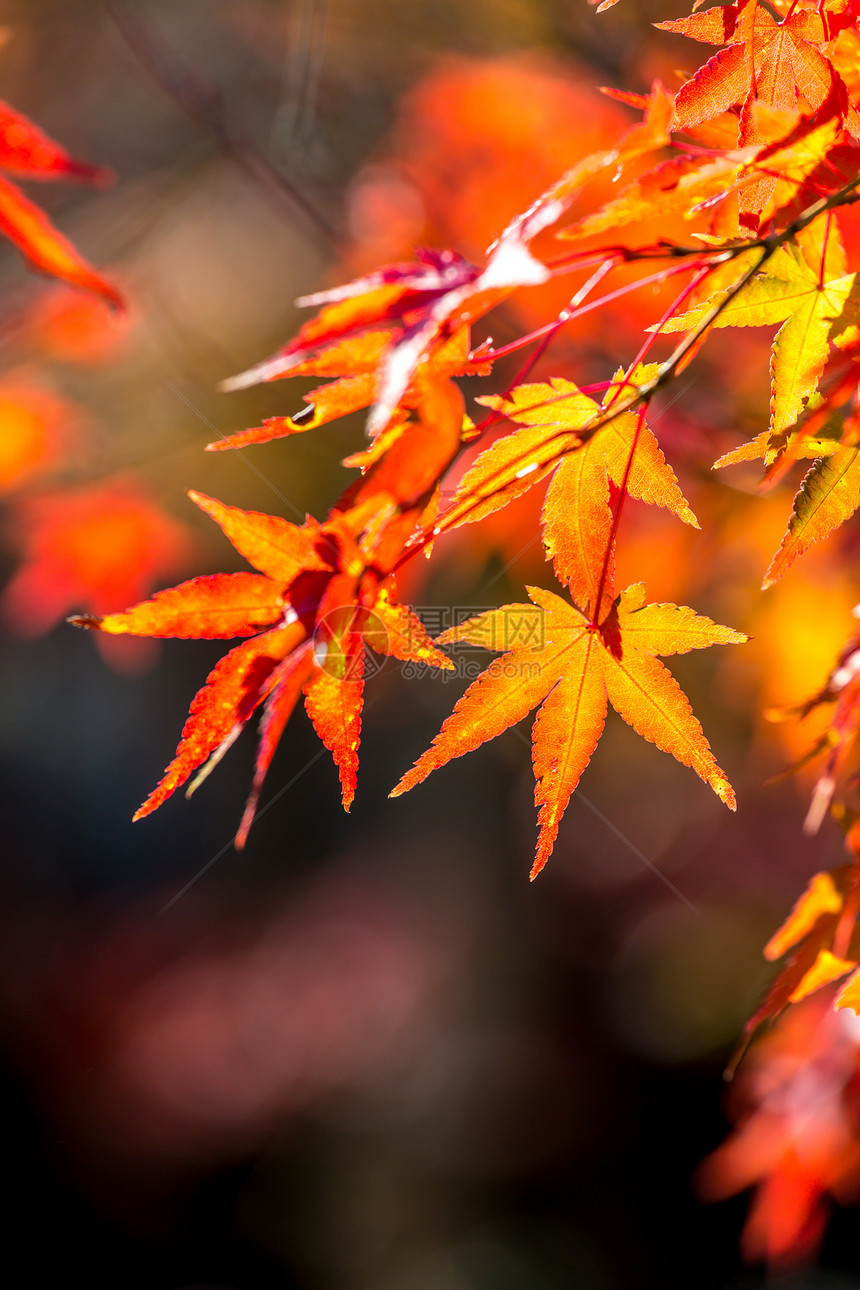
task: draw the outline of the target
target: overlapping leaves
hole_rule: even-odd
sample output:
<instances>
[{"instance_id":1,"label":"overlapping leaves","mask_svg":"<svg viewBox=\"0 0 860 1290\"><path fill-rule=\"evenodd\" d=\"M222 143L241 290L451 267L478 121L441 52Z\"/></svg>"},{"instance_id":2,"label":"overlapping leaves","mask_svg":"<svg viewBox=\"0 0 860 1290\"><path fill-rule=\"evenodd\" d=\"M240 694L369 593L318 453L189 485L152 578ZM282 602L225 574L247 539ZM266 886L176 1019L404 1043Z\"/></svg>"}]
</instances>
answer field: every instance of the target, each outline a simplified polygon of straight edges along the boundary
<instances>
[{"instance_id":1,"label":"overlapping leaves","mask_svg":"<svg viewBox=\"0 0 860 1290\"><path fill-rule=\"evenodd\" d=\"M540 833L534 873L547 861L567 802L597 744L609 703L647 739L688 765L731 806L734 796L683 693L657 657L745 638L681 606L644 604L643 588L614 589L615 548L625 496L663 507L687 524L698 524L648 422L651 397L689 362L712 328L773 326L771 423L757 439L721 462L762 454L770 479L787 461L812 460L786 540L768 576L778 577L800 552L845 519L860 494L857 440L850 424L835 431L825 412L852 399L857 379L832 369L835 348L844 367L859 369L860 333L854 275L848 271L830 208L848 200L856 175L858 114L835 51L841 33L856 29L849 0L795 5L777 18L751 0L662 25L722 49L672 96L657 82L647 96L615 95L644 113L617 145L581 159L504 229L482 263L472 264L454 251L418 250L413 257L301 301L320 310L276 356L225 383L228 390L289 376L323 378L300 412L230 436L209 448L239 447L314 429L338 417L367 408L370 445L345 460L361 472L321 525L250 514L195 495L257 571L195 579L120 613L78 621L105 632L240 638L196 697L176 757L140 813L148 813L197 771L196 783L222 755L256 708L264 708L257 768L239 839L244 839L268 766L290 713L301 699L338 767L345 806L354 795L367 648L450 668L409 608L397 602L392 573L445 532L482 520L539 483L547 485L540 526L546 555L570 599L533 587L530 601L479 615L442 636L442 645L487 644L502 654L462 697L434 743L398 785L396 794L539 708L532 739ZM456 378L489 375L499 354L489 339L471 350L471 329L521 287L541 286L560 273L577 274L570 305L557 321L512 347L555 334L603 279L638 260L664 263L654 281L686 273L678 300L664 311L630 367L598 386L599 402L566 375L530 381L531 361L513 387L478 400L490 413L474 425ZM642 219L694 216L697 244L637 243L633 228ZM442 481L475 438L480 449L441 512ZM619 180L606 202L586 214L578 204L595 180ZM646 362L652 345L675 331L688 333L664 363ZM568 255L554 260L543 253L551 229L560 231ZM636 288L630 273L603 301Z\"/></svg>"},{"instance_id":2,"label":"overlapping leaves","mask_svg":"<svg viewBox=\"0 0 860 1290\"><path fill-rule=\"evenodd\" d=\"M137 820L154 811L198 770L192 790L225 753L258 707L265 705L253 788L236 842L244 843L267 770L289 716L302 694L310 720L338 766L344 807L348 810L355 792L363 699L363 651L367 643L377 652L442 668L451 666L408 608L393 601L388 588L366 578L355 527L366 523L360 510L337 516L325 525L296 526L283 519L227 506L195 492L191 496L221 527L234 546L260 572L224 574L192 579L126 611L99 618L78 617L71 622L105 632L145 636L222 638L251 637L220 659L193 701L177 752L159 784L135 814Z\"/></svg>"}]
</instances>

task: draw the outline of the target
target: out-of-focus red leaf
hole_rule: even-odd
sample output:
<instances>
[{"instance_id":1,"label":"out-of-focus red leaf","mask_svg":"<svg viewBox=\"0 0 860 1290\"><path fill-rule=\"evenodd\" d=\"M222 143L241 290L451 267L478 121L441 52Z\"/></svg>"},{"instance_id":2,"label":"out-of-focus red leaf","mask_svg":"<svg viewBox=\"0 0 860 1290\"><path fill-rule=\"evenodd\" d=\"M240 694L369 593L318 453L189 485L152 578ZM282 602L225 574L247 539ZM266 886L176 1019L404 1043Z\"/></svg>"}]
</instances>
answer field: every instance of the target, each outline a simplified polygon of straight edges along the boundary
<instances>
[{"instance_id":1,"label":"out-of-focus red leaf","mask_svg":"<svg viewBox=\"0 0 860 1290\"><path fill-rule=\"evenodd\" d=\"M71 449L79 445L82 418L80 410L58 395L31 380L24 372L11 374L0 381L0 494L30 483L46 472L61 465Z\"/></svg>"},{"instance_id":2,"label":"out-of-focus red leaf","mask_svg":"<svg viewBox=\"0 0 860 1290\"><path fill-rule=\"evenodd\" d=\"M14 243L34 268L50 276L61 279L99 294L117 308L123 307L123 299L114 286L91 267L68 240L54 226L42 210L28 199L15 185L0 176L0 233Z\"/></svg>"},{"instance_id":3,"label":"out-of-focus red leaf","mask_svg":"<svg viewBox=\"0 0 860 1290\"><path fill-rule=\"evenodd\" d=\"M91 165L76 158L48 136L26 117L4 102L0 100L0 168L26 178L49 180L59 179L74 180L103 185L111 183L114 175L109 169Z\"/></svg>"},{"instance_id":4,"label":"out-of-focus red leaf","mask_svg":"<svg viewBox=\"0 0 860 1290\"><path fill-rule=\"evenodd\" d=\"M24 332L29 342L50 358L76 364L99 365L116 359L127 342L135 320L131 310L118 311L103 297L90 294L59 283L54 287L41 292L33 302L24 326Z\"/></svg>"},{"instance_id":5,"label":"out-of-focus red leaf","mask_svg":"<svg viewBox=\"0 0 860 1290\"><path fill-rule=\"evenodd\" d=\"M736 1126L728 1140L706 1159L699 1172L699 1186L706 1199L721 1199L751 1186L757 1189L741 1242L746 1258L785 1267L813 1257L825 1226L827 1194L846 1200L856 1193L860 1178L860 1142L857 1131L857 1077L860 1049L855 1019L833 1011L833 990L828 988L792 1007L762 1039L757 1040L735 1082L732 1101Z\"/></svg>"},{"instance_id":6,"label":"out-of-focus red leaf","mask_svg":"<svg viewBox=\"0 0 860 1290\"><path fill-rule=\"evenodd\" d=\"M134 485L124 482L51 494L14 507L7 522L14 542L21 548L24 563L4 590L0 606L5 624L18 635L37 636L48 630L72 607L99 614L118 604L128 604L145 597L156 581L187 566L192 547L189 530L164 513Z\"/></svg>"}]
</instances>

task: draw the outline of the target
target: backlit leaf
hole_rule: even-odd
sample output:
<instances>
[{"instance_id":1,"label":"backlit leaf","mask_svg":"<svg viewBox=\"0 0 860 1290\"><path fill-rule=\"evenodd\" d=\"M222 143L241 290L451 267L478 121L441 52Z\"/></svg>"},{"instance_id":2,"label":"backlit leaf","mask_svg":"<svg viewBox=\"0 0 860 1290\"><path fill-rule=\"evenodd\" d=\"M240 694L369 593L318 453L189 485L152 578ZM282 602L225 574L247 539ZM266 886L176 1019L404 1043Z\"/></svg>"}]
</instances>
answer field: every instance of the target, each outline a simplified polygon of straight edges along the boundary
<instances>
[{"instance_id":1,"label":"backlit leaf","mask_svg":"<svg viewBox=\"0 0 860 1290\"><path fill-rule=\"evenodd\" d=\"M764 950L764 956L769 960L774 961L782 956L797 943L811 933L822 915L839 914L844 902L844 894L838 890L832 871L824 871L814 875L806 889L793 908L790 915L769 940Z\"/></svg>"},{"instance_id":2,"label":"backlit leaf","mask_svg":"<svg viewBox=\"0 0 860 1290\"><path fill-rule=\"evenodd\" d=\"M225 505L194 490L190 490L188 496L219 525L237 551L252 565L268 577L284 583L291 582L302 569L322 569L328 566L316 555L314 534L281 518Z\"/></svg>"},{"instance_id":3,"label":"backlit leaf","mask_svg":"<svg viewBox=\"0 0 860 1290\"><path fill-rule=\"evenodd\" d=\"M284 613L284 585L263 576L246 573L205 575L158 593L151 599L120 613L94 618L81 617L70 620L76 625L94 628L106 633L158 637L177 637L226 638L250 635L276 622Z\"/></svg>"},{"instance_id":4,"label":"backlit leaf","mask_svg":"<svg viewBox=\"0 0 860 1290\"><path fill-rule=\"evenodd\" d=\"M616 630L594 629L583 612L552 593L535 588L528 589L534 605L511 605L477 616L441 634L440 644L465 642L496 650L507 649L465 692L429 748L392 791L393 798L409 790L447 762L479 747L523 718L532 709L542 703L533 731L533 756L541 831L531 877L535 877L548 859L564 809L601 735L607 698L625 720L650 741L695 771L734 810L735 801L731 786L717 764L684 695L665 667L625 636L625 622L643 612L641 586L621 595ZM742 635L699 618L684 607L677 610L681 626L671 620L667 606L655 606L645 637L649 648L658 653L664 635L668 653L691 647L689 637L694 634L697 645L744 640ZM635 609L625 607L625 594Z\"/></svg>"},{"instance_id":5,"label":"backlit leaf","mask_svg":"<svg viewBox=\"0 0 860 1290\"><path fill-rule=\"evenodd\" d=\"M822 948L814 962L795 987L789 997L789 1002L796 1003L816 991L851 972L855 969L857 963L833 955L830 951Z\"/></svg>"},{"instance_id":6,"label":"backlit leaf","mask_svg":"<svg viewBox=\"0 0 860 1290\"><path fill-rule=\"evenodd\" d=\"M221 659L209 675L206 683L193 700L177 751L159 784L135 814L134 819L139 820L158 808L238 728L245 724L264 696L266 683L278 661L288 652L296 637L295 627L274 629L236 647Z\"/></svg>"},{"instance_id":7,"label":"backlit leaf","mask_svg":"<svg viewBox=\"0 0 860 1290\"><path fill-rule=\"evenodd\" d=\"M767 571L762 586L766 588L774 584L809 546L826 538L852 515L860 504L860 448L842 448L816 462L808 472L795 498L787 532Z\"/></svg>"}]
</instances>

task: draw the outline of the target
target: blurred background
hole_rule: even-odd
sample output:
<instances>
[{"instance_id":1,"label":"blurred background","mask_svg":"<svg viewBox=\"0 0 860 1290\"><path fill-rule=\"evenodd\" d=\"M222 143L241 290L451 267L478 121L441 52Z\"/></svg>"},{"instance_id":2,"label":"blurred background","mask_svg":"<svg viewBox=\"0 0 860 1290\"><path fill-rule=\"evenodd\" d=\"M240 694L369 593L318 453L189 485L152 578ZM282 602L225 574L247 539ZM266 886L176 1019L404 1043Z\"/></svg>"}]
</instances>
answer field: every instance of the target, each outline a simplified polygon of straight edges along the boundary
<instances>
[{"instance_id":1,"label":"blurred background","mask_svg":"<svg viewBox=\"0 0 860 1290\"><path fill-rule=\"evenodd\" d=\"M438 729L464 684L440 676L408 681L391 662L370 683L358 799L349 817L340 812L336 773L300 712L287 732L245 854L231 848L250 778L253 741L249 732L198 794L133 827L129 820L173 753L189 702L224 646L93 637L64 626L66 613L118 609L185 576L242 567L226 540L184 497L187 488L289 518L324 514L349 479L339 460L363 443L360 419L240 454L203 454L208 441L302 407L299 381L224 396L216 384L283 345L302 321L293 298L436 244L474 256L553 178L635 118L596 86L646 91L657 74L672 87L702 51L648 26L685 8L647 0L598 16L581 0L163 0L25 0L0 4L2 95L78 155L116 171L113 189L41 188L33 195L130 302L122 317L82 293L29 276L12 247L0 245L0 489L2 493L2 775L0 1000L8 1262L21 1259L33 1285L76 1274L93 1286L229 1290L676 1290L762 1286L736 1253L746 1200L700 1205L693 1172L726 1134L721 1071L768 978L759 951L813 871L841 862L836 827L802 837L810 778L764 784L814 740L815 730L764 724L761 711L814 693L851 630L857 549L851 526L764 596L757 586L787 522L791 491L758 497L754 470L711 474L712 461L765 424L768 334L719 335L651 420L703 527L699 532L637 503L624 509L618 585L645 578L650 600L677 599L753 635L751 645L672 660L740 801L734 817L694 777L613 718L568 810L549 869L529 888L535 829L527 723L393 803L386 794ZM536 495L438 546L433 561L407 573L401 591L425 612L521 600L524 581L553 586L536 534ZM664 297L643 291L557 340L538 374L600 381L632 357ZM818 1272L784 1276L784 1287L859 1287L854 1212L834 1216ZM500 344L554 315L569 291L557 282L490 316L486 331Z\"/></svg>"}]
</instances>

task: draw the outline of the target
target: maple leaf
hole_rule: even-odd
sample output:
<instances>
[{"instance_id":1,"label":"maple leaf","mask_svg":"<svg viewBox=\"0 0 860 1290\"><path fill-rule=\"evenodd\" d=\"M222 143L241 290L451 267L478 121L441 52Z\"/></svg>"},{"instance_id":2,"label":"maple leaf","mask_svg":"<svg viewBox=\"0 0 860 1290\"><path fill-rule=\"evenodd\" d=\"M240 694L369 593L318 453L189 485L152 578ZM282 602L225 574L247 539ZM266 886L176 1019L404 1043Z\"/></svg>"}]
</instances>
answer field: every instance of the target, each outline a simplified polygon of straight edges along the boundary
<instances>
[{"instance_id":1,"label":"maple leaf","mask_svg":"<svg viewBox=\"0 0 860 1290\"><path fill-rule=\"evenodd\" d=\"M835 923L829 922L822 927L821 920L841 913L845 898L846 866L834 870L816 873L810 880L805 890L795 903L789 915L771 937L764 950L764 957L772 962L785 956L787 952L811 936L817 936L821 945L829 934L835 930Z\"/></svg>"},{"instance_id":2,"label":"maple leaf","mask_svg":"<svg viewBox=\"0 0 860 1290\"><path fill-rule=\"evenodd\" d=\"M854 513L860 504L860 447L836 447L831 454L816 461L806 475L795 498L787 532L766 573L762 584L763 590L774 584L809 546L825 539Z\"/></svg>"},{"instance_id":3,"label":"maple leaf","mask_svg":"<svg viewBox=\"0 0 860 1290\"><path fill-rule=\"evenodd\" d=\"M785 960L766 992L762 1001L745 1023L743 1039L730 1060L727 1074L733 1073L746 1053L757 1031L767 1022L771 1022L788 1008L854 971L860 948L850 941L846 944L841 930L847 899L854 886L854 872L850 864L814 874L786 919L771 937L764 949L764 957L769 961Z\"/></svg>"},{"instance_id":4,"label":"maple leaf","mask_svg":"<svg viewBox=\"0 0 860 1290\"><path fill-rule=\"evenodd\" d=\"M696 217L698 205L728 192L747 161L752 159L752 149L714 158L704 158L684 155L661 162L638 177L620 194L602 207L559 231L558 238L568 241L580 241L606 231L623 227L659 216L679 214L690 220Z\"/></svg>"},{"instance_id":5,"label":"maple leaf","mask_svg":"<svg viewBox=\"0 0 860 1290\"><path fill-rule=\"evenodd\" d=\"M302 396L309 406L293 417L268 417L262 425L224 437L206 446L206 451L218 451L262 443L314 429L332 420L369 407L374 401L378 383L378 370L388 350L401 334L396 328L379 328L338 339L295 365L287 353L285 371L278 370L278 359L273 360L268 380L297 376L321 375L339 378ZM462 327L431 354L421 369L421 380L413 379L403 396L402 406L420 408L423 390L429 377L440 378L467 375L488 375L492 366L481 358L481 349L470 355L469 328Z\"/></svg>"},{"instance_id":6,"label":"maple leaf","mask_svg":"<svg viewBox=\"0 0 860 1290\"><path fill-rule=\"evenodd\" d=\"M99 294L116 307L123 307L122 298L110 282L95 271L51 222L42 210L27 198L15 184L0 175L0 233L16 245L32 266L42 272ZM26 118L7 104L0 102L0 168L35 180L73 179L102 185L111 181L111 171L91 166L73 157Z\"/></svg>"},{"instance_id":7,"label":"maple leaf","mask_svg":"<svg viewBox=\"0 0 860 1290\"><path fill-rule=\"evenodd\" d=\"M202 576L155 594L153 598L125 611L100 617L91 623L73 619L75 625L93 626L110 635L125 634L165 638L232 638L254 634L283 617L285 585L260 575L235 573Z\"/></svg>"},{"instance_id":8,"label":"maple leaf","mask_svg":"<svg viewBox=\"0 0 860 1290\"><path fill-rule=\"evenodd\" d=\"M769 713L771 719L780 720L786 717L804 717L820 706L834 704L826 733L802 760L801 765L826 751L824 767L815 784L803 830L808 834L816 833L830 808L841 772L855 745L860 725L860 633L855 632L842 650L823 687L807 701L788 709Z\"/></svg>"},{"instance_id":9,"label":"maple leaf","mask_svg":"<svg viewBox=\"0 0 860 1290\"><path fill-rule=\"evenodd\" d=\"M789 1003L795 1003L849 973L856 967L856 960L834 952L834 942L848 893L854 885L851 865L815 874L787 918L765 946L764 955L771 962L791 953L786 964L768 993L766 1004L753 1016L752 1025Z\"/></svg>"},{"instance_id":10,"label":"maple leaf","mask_svg":"<svg viewBox=\"0 0 860 1290\"><path fill-rule=\"evenodd\" d=\"M430 747L390 794L400 796L452 759L473 750L522 719L531 710L541 704L533 731L533 759L540 832L531 878L543 868L553 848L562 814L599 740L609 702L639 734L694 770L732 810L736 806L732 788L716 761L681 688L656 656L681 653L715 644L744 642L746 636L697 615L690 608L667 604L644 605L644 585L636 583L618 596L609 619L596 631L583 611L552 593L528 587L533 605L509 605L480 615L443 633L437 640L443 644L462 642L508 652L495 660L462 696Z\"/></svg>"},{"instance_id":11,"label":"maple leaf","mask_svg":"<svg viewBox=\"0 0 860 1290\"><path fill-rule=\"evenodd\" d=\"M216 522L239 553L252 565L269 578L285 583L291 582L303 571L318 571L330 568L330 563L321 556L317 549L317 535L310 529L293 524L279 517L228 506L195 490L189 490L189 498Z\"/></svg>"},{"instance_id":12,"label":"maple leaf","mask_svg":"<svg viewBox=\"0 0 860 1290\"><path fill-rule=\"evenodd\" d=\"M461 329L482 317L519 287L540 285L549 280L552 271L531 252L530 243L543 231L559 221L585 183L612 167L618 174L624 165L666 145L672 106L666 91L655 81L643 122L631 128L614 148L597 152L581 160L509 223L488 250L484 267L475 266L453 251L418 250L415 262L391 265L352 282L299 299L299 306L322 306L321 314L303 327L296 338L272 358L222 383L222 390L236 390L294 372L326 346L361 335L382 324L397 323L397 330L385 347L373 379L373 402L366 427L373 438L388 426L407 393L420 364L424 364ZM361 384L349 389L349 398L365 397L369 373Z\"/></svg>"},{"instance_id":13,"label":"maple leaf","mask_svg":"<svg viewBox=\"0 0 860 1290\"><path fill-rule=\"evenodd\" d=\"M742 107L740 144L744 144L744 108L757 98L774 107L793 109L801 96L812 110L818 109L832 91L834 84L845 86L820 48L852 22L849 16L799 10L778 22L755 0L728 6L721 6L684 18L654 24L660 29L684 35L701 42L727 46L679 88L675 101L675 126L683 130L735 107ZM856 113L850 113L851 128L857 128Z\"/></svg>"},{"instance_id":14,"label":"maple leaf","mask_svg":"<svg viewBox=\"0 0 860 1290\"><path fill-rule=\"evenodd\" d=\"M772 143L773 131L763 127L757 109L763 107L791 112L805 105L811 112L833 116L838 128L845 125L855 137L860 137L860 116L852 105L846 84L822 49L852 22L849 14L800 10L788 13L779 23L755 0L723 6L682 19L655 24L662 29L727 47L705 64L679 89L675 101L675 128L688 131L731 110L739 109L737 145ZM781 169L775 162L770 176L763 177L740 197L739 214L741 226L751 233L758 231L763 209L772 196Z\"/></svg>"},{"instance_id":15,"label":"maple leaf","mask_svg":"<svg viewBox=\"0 0 860 1290\"><path fill-rule=\"evenodd\" d=\"M740 1075L732 1100L732 1119L738 1121L729 1139L707 1158L699 1172L699 1185L707 1199L719 1199L754 1185L756 1191L741 1242L745 1256L751 1260L766 1259L777 1267L811 1259L823 1233L826 1217L825 1196L843 1200L855 1194L860 1177L860 1141L857 1136L856 1093L859 1049L856 1030L835 1014L830 991L790 1009L758 1043Z\"/></svg>"},{"instance_id":16,"label":"maple leaf","mask_svg":"<svg viewBox=\"0 0 860 1290\"><path fill-rule=\"evenodd\" d=\"M657 366L640 366L626 379L620 371L608 389L602 407L564 378L517 387L506 396L486 396L478 400L517 423L520 428L503 437L481 454L462 478L450 505L438 520L438 528L447 530L492 514L554 471L545 501L542 518L545 548L560 580L568 583L575 603L594 609L598 584L607 582L602 567L613 530L608 491L610 482L620 487L626 476L626 491L634 498L665 507L694 528L699 526L650 428L635 411L624 412L599 424L621 396L652 378Z\"/></svg>"},{"instance_id":17,"label":"maple leaf","mask_svg":"<svg viewBox=\"0 0 860 1290\"><path fill-rule=\"evenodd\" d=\"M367 421L368 434L374 436L386 428L409 388L420 362L448 342L449 338L504 299L515 287L546 282L550 271L528 251L526 241L544 226L535 214L529 224L524 215L503 233L482 271L454 252L419 251L416 263L393 265L345 285L297 300L299 306L323 306L320 315L302 328L298 336L276 356L221 384L229 392L292 373L324 347L356 338L381 323L400 322L385 344L374 373L368 370L358 384L348 388L349 409L373 404ZM364 347L372 353L375 341ZM553 209L554 219L562 211ZM342 386L339 395L348 393Z\"/></svg>"},{"instance_id":18,"label":"maple leaf","mask_svg":"<svg viewBox=\"0 0 860 1290\"><path fill-rule=\"evenodd\" d=\"M711 325L718 328L782 324L773 341L771 364L771 413L770 420L771 454L775 454L785 441L786 432L795 424L808 399L817 389L829 352L830 337L856 289L854 273L822 281L820 268L811 266L798 247L782 246L769 258L766 270L754 276L732 295L731 288L716 293L692 310L664 322L657 330L663 333L687 330L699 324L715 307L728 300Z\"/></svg>"},{"instance_id":19,"label":"maple leaf","mask_svg":"<svg viewBox=\"0 0 860 1290\"><path fill-rule=\"evenodd\" d=\"M349 809L355 793L363 700L364 648L368 646L378 653L450 670L451 662L433 643L411 609L393 599L391 582L364 581L365 563L355 539L379 505L377 501L335 513L325 525L296 526L281 518L229 506L194 491L190 498L216 521L236 549L261 572L200 576L119 613L73 617L71 623L110 635L128 634L141 637L218 638L252 637L223 656L194 698L176 753L157 786L133 817L139 820L156 809L197 771L188 793L192 793L222 758L257 708L265 704L253 785L237 836L237 846L244 846L265 776L287 720L301 695L318 736L331 752L339 772L344 808Z\"/></svg>"},{"instance_id":20,"label":"maple leaf","mask_svg":"<svg viewBox=\"0 0 860 1290\"><path fill-rule=\"evenodd\" d=\"M772 361L772 415L770 428L718 459L715 468L762 458L766 464L765 484L774 484L797 459L815 459L796 494L786 535L771 562L762 584L765 589L777 581L809 546L825 539L854 513L860 503L860 472L857 449L860 427L856 412L845 419L837 439L830 424L837 406L856 391L856 372L850 369L829 382L826 392L818 392L831 344L849 350L855 337L858 302L856 275L844 273L846 256L838 232L826 215L799 232L793 259L781 255L776 272L790 268L780 279L762 275L751 295L750 324L760 321L783 293L791 301L793 265L802 266L795 280L800 291L798 312L789 316L774 341ZM820 264L817 285L809 262ZM737 293L743 314L746 287ZM775 299L761 299L761 289ZM735 313L733 301L725 312ZM711 296L712 303L726 296ZM686 318L702 312L704 305Z\"/></svg>"},{"instance_id":21,"label":"maple leaf","mask_svg":"<svg viewBox=\"0 0 860 1290\"><path fill-rule=\"evenodd\" d=\"M846 145L838 106L830 101L811 117L800 117L786 136L774 129L775 123L766 119L777 114L758 102L752 106L756 136L766 139L765 146L758 149L750 168L751 177L758 172L762 176L742 190L740 211L743 223L751 230L767 222L790 223L807 206L821 197L830 195L849 184L856 177L858 164L857 144ZM809 237L808 228L796 234L797 244L803 244ZM831 221L826 214L814 224L831 228ZM827 239L828 251L839 242L838 233Z\"/></svg>"},{"instance_id":22,"label":"maple leaf","mask_svg":"<svg viewBox=\"0 0 860 1290\"><path fill-rule=\"evenodd\" d=\"M234 842L238 849L243 849L254 820L260 796L267 774L285 728L296 706L313 668L313 650L309 643L292 651L272 672L267 685L268 695L259 728L259 737L252 785Z\"/></svg>"},{"instance_id":23,"label":"maple leaf","mask_svg":"<svg viewBox=\"0 0 860 1290\"><path fill-rule=\"evenodd\" d=\"M809 436L802 427L798 432L791 432L785 436L783 445L776 447L769 430L763 431L752 440L746 442L720 457L714 464L714 469L749 461L766 460L774 456L774 451L779 452L779 460L792 463L802 460L818 459L831 455L839 450L839 440Z\"/></svg>"},{"instance_id":24,"label":"maple leaf","mask_svg":"<svg viewBox=\"0 0 860 1290\"><path fill-rule=\"evenodd\" d=\"M557 233L562 240L581 241L600 233L658 217L678 215L690 222L733 193L739 194L741 215L755 211L759 219L772 216L778 209L783 217L799 202L815 200L824 191L834 190L848 181L851 172L844 174L832 164L841 134L841 119L833 112L810 118L798 117L797 113L777 113L756 102L751 109L757 125L747 146L730 148L721 156L680 155L661 162L633 180L616 198ZM780 117L777 121L764 121L765 115ZM815 188L808 182L814 176Z\"/></svg>"},{"instance_id":25,"label":"maple leaf","mask_svg":"<svg viewBox=\"0 0 860 1290\"><path fill-rule=\"evenodd\" d=\"M157 808L209 758L214 765L268 693L277 665L308 640L308 625L334 569L319 555L317 535L279 518L240 510L195 493L191 498L217 521L236 549L263 571L259 574L237 573L198 578L167 590L124 612L101 617L81 616L70 620L76 625L114 634L221 638L255 634L220 660L195 698L175 756L162 780L134 817L141 818ZM317 579L313 606L303 604L308 577ZM298 601L298 611L290 601L290 590Z\"/></svg>"},{"instance_id":26,"label":"maple leaf","mask_svg":"<svg viewBox=\"0 0 860 1290\"><path fill-rule=\"evenodd\" d=\"M108 168L93 166L74 157L37 127L32 121L5 102L0 101L0 167L22 177L45 180L66 179L106 185L112 182L113 174Z\"/></svg>"},{"instance_id":27,"label":"maple leaf","mask_svg":"<svg viewBox=\"0 0 860 1290\"><path fill-rule=\"evenodd\" d=\"M218 662L193 700L175 756L168 765L160 782L134 814L133 820L140 820L158 808L208 760L208 772L232 744L265 696L277 664L301 643L303 633L297 623L286 627L278 627L254 637L233 649Z\"/></svg>"}]
</instances>

